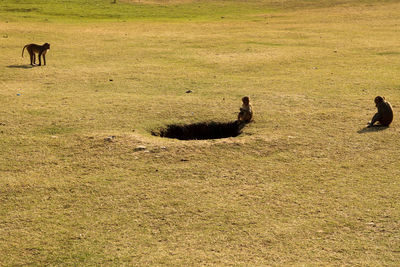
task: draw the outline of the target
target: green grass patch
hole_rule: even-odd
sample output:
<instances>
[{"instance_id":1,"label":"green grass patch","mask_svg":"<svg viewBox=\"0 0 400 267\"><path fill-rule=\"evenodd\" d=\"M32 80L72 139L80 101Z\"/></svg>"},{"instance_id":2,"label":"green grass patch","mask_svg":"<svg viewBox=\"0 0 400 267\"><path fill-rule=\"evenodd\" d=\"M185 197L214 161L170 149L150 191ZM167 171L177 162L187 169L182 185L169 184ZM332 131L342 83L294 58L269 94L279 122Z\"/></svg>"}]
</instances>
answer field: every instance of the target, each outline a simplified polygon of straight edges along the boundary
<instances>
[{"instance_id":1,"label":"green grass patch","mask_svg":"<svg viewBox=\"0 0 400 267\"><path fill-rule=\"evenodd\" d=\"M381 52L377 53L377 55L386 56L393 56L400 55L400 52L392 51L387 51L385 52Z\"/></svg>"},{"instance_id":2,"label":"green grass patch","mask_svg":"<svg viewBox=\"0 0 400 267\"><path fill-rule=\"evenodd\" d=\"M221 1L208 1L202 2L190 1L186 3L165 2L165 4L158 4L142 2L138 1L133 3L117 1L115 4L107 0L83 1L62 1L58 0L52 1L29 1L27 0L15 2L6 0L0 8L0 16L6 20L21 19L39 21L44 19L55 21L77 21L91 21L95 20L116 21L136 20L155 21L205 21L226 19L235 20L245 18L256 13L267 13L271 11L271 7L265 5L265 3L233 1L229 2Z\"/></svg>"},{"instance_id":3,"label":"green grass patch","mask_svg":"<svg viewBox=\"0 0 400 267\"><path fill-rule=\"evenodd\" d=\"M48 126L43 128L37 131L44 134L55 135L64 134L73 132L74 130L73 128L57 125L51 125L53 126Z\"/></svg>"}]
</instances>

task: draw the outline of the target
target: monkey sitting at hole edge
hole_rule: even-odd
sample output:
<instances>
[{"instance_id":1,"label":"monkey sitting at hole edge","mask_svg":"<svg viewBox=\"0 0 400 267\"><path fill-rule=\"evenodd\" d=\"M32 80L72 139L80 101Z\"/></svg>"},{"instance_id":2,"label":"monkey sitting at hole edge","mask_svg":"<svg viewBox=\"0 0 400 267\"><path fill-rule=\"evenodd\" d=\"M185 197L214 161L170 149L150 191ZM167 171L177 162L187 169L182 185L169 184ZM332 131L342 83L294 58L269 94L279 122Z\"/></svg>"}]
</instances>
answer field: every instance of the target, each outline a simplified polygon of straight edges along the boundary
<instances>
[{"instance_id":1,"label":"monkey sitting at hole edge","mask_svg":"<svg viewBox=\"0 0 400 267\"><path fill-rule=\"evenodd\" d=\"M253 116L253 112L252 105L251 105L249 97L246 96L242 98L242 100L243 104L238 115L238 121L248 123L252 121Z\"/></svg>"}]
</instances>

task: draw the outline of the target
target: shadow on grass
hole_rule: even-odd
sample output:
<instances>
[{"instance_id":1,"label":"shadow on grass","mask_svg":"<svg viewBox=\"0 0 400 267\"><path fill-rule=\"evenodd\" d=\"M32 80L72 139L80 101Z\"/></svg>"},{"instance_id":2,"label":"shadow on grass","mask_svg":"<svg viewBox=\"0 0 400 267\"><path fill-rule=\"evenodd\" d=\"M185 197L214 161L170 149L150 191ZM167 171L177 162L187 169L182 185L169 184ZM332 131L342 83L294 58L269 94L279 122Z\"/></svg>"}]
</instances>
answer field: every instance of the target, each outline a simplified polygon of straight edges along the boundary
<instances>
[{"instance_id":1,"label":"shadow on grass","mask_svg":"<svg viewBox=\"0 0 400 267\"><path fill-rule=\"evenodd\" d=\"M35 66L29 65L10 65L6 67L9 68L14 68L27 69L32 68Z\"/></svg>"},{"instance_id":2,"label":"shadow on grass","mask_svg":"<svg viewBox=\"0 0 400 267\"><path fill-rule=\"evenodd\" d=\"M380 125L373 125L375 126L368 127L364 127L364 128L357 131L357 133L361 134L363 133L376 132L385 130L389 128L388 126Z\"/></svg>"}]
</instances>

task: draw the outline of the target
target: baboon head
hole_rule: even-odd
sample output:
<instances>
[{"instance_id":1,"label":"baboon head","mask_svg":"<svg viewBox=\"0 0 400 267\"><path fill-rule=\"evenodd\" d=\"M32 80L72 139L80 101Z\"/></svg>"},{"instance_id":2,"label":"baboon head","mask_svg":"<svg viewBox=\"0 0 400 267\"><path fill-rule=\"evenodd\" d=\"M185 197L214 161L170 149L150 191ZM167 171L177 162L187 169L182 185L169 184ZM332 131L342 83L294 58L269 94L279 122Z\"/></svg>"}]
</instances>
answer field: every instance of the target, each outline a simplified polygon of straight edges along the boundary
<instances>
[{"instance_id":1,"label":"baboon head","mask_svg":"<svg viewBox=\"0 0 400 267\"><path fill-rule=\"evenodd\" d=\"M248 105L250 100L249 101L249 97L246 96L242 98L242 102L246 105Z\"/></svg>"},{"instance_id":2,"label":"baboon head","mask_svg":"<svg viewBox=\"0 0 400 267\"><path fill-rule=\"evenodd\" d=\"M378 97L375 97L374 101L376 105L377 105L382 102L383 102L385 98L380 96L376 96Z\"/></svg>"},{"instance_id":3,"label":"baboon head","mask_svg":"<svg viewBox=\"0 0 400 267\"><path fill-rule=\"evenodd\" d=\"M50 49L50 44L48 43L46 43L42 46L46 49Z\"/></svg>"}]
</instances>

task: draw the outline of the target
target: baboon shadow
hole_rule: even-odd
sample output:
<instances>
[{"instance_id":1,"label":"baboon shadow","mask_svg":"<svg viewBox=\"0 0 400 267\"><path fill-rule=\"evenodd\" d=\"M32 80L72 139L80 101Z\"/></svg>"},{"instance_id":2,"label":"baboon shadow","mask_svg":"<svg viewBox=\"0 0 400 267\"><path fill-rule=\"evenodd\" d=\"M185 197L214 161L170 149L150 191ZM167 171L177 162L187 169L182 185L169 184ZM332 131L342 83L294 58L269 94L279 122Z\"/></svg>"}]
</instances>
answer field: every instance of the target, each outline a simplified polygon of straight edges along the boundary
<instances>
[{"instance_id":1,"label":"baboon shadow","mask_svg":"<svg viewBox=\"0 0 400 267\"><path fill-rule=\"evenodd\" d=\"M6 67L9 68L14 68L27 69L32 68L35 66L29 65L10 65Z\"/></svg>"},{"instance_id":2,"label":"baboon shadow","mask_svg":"<svg viewBox=\"0 0 400 267\"><path fill-rule=\"evenodd\" d=\"M379 125L373 125L375 126L368 127L364 127L364 128L357 131L357 133L362 134L362 133L375 132L381 131L385 130L389 128L389 126Z\"/></svg>"}]
</instances>

